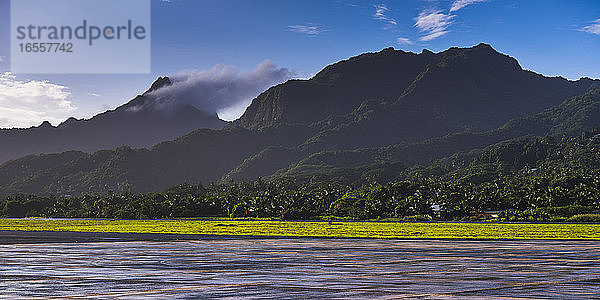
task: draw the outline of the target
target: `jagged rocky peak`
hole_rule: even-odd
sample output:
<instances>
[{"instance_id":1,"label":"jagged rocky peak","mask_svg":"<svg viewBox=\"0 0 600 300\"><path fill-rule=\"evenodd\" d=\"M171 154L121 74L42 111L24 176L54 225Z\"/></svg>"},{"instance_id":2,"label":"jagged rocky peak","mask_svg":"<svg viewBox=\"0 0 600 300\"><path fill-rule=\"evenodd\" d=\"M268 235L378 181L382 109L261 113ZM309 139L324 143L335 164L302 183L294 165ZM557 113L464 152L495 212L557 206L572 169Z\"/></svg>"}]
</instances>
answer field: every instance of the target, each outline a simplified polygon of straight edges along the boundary
<instances>
[{"instance_id":1,"label":"jagged rocky peak","mask_svg":"<svg viewBox=\"0 0 600 300\"><path fill-rule=\"evenodd\" d=\"M137 112L143 109L154 108L153 104L156 98L148 95L151 93L165 87L172 85L172 82L169 77L165 76L166 77L159 77L153 82L148 90L141 95L136 96L135 98L128 102L116 108L115 111L121 111L125 110L129 112Z\"/></svg>"},{"instance_id":2,"label":"jagged rocky peak","mask_svg":"<svg viewBox=\"0 0 600 300\"><path fill-rule=\"evenodd\" d=\"M436 54L435 53L427 49L423 49L420 55L428 56L432 56Z\"/></svg>"},{"instance_id":3,"label":"jagged rocky peak","mask_svg":"<svg viewBox=\"0 0 600 300\"><path fill-rule=\"evenodd\" d=\"M441 58L442 62L446 63L453 61L461 65L467 63L476 68L483 69L487 68L487 66L495 66L493 67L513 71L513 72L522 70L522 68L516 59L508 55L496 51L491 45L484 43L468 48L464 48L452 47L445 51L436 54Z\"/></svg>"},{"instance_id":4,"label":"jagged rocky peak","mask_svg":"<svg viewBox=\"0 0 600 300\"><path fill-rule=\"evenodd\" d=\"M158 77L157 80L155 80L151 86L144 94L147 94L151 92L155 91L164 87L169 86L173 83L172 82L169 77L165 76L166 77Z\"/></svg>"},{"instance_id":5,"label":"jagged rocky peak","mask_svg":"<svg viewBox=\"0 0 600 300\"><path fill-rule=\"evenodd\" d=\"M391 53L389 54L401 53L405 53L404 51L400 50L398 50L392 47L387 47L389 48L385 48L380 51L379 54L386 54Z\"/></svg>"}]
</instances>

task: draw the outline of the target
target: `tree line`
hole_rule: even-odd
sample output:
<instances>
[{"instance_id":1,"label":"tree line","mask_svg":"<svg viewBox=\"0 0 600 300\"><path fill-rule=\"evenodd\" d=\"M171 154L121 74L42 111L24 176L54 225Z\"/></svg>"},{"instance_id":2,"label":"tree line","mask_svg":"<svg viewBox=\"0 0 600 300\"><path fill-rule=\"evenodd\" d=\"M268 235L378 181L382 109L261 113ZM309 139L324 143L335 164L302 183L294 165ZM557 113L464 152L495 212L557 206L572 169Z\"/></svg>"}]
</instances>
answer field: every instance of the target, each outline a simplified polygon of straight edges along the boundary
<instances>
[{"instance_id":1,"label":"tree line","mask_svg":"<svg viewBox=\"0 0 600 300\"><path fill-rule=\"evenodd\" d=\"M596 213L600 208L600 144L598 136L587 135L570 138L537 138L515 139L483 150L438 161L428 166L402 170L395 179L384 183L370 182L361 184L322 180L314 182L291 177L223 184L181 184L160 192L146 193L118 193L44 196L21 194L13 194L0 201L0 215L4 217L23 217L30 216L72 218L148 219L209 217L264 218L298 220L334 218L363 220L394 218L408 220L475 220L487 211L499 211L498 220L511 221L549 221Z\"/></svg>"}]
</instances>

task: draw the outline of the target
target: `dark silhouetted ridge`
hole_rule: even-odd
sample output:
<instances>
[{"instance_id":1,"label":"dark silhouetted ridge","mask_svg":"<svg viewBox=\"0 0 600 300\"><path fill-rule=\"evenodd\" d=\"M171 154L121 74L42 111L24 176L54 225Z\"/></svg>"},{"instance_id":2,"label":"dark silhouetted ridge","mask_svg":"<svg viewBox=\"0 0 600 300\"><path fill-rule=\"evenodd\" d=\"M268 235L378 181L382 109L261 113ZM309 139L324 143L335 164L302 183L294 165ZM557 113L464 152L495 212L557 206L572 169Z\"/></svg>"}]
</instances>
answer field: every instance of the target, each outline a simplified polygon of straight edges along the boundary
<instances>
[{"instance_id":1,"label":"dark silhouetted ridge","mask_svg":"<svg viewBox=\"0 0 600 300\"><path fill-rule=\"evenodd\" d=\"M0 129L0 143L2 147L0 154L0 163L30 154L49 153L54 153L72 150L92 152L104 149L110 149L124 145L132 147L150 147L160 142L173 139L197 129L202 128L219 129L224 127L227 123L219 119L216 114L208 114L190 106L181 107L175 110L162 111L153 104L154 98L149 93L171 84L169 77L159 77L144 95L138 95L132 100L116 109L99 114L89 120L70 118L54 128L47 120L39 126L28 129Z\"/></svg>"},{"instance_id":2,"label":"dark silhouetted ridge","mask_svg":"<svg viewBox=\"0 0 600 300\"><path fill-rule=\"evenodd\" d=\"M433 160L529 135L577 135L600 125L600 102L597 89L590 89L600 81L585 78L575 82L558 77L548 77L522 69L517 60L483 43L470 48L453 48L437 53L425 50L418 54L388 48L375 53L366 53L328 66L308 80L293 80L271 87L254 99L241 118L219 130L196 128L221 128L226 123L189 105L167 113L156 109L156 99L151 92L171 84L168 78L160 77L145 94L116 109L85 120L69 119L57 128L45 125L34 129L0 132L0 143L9 145L3 159L25 153L54 152L76 149L92 152L96 149L116 148L92 153L72 152L49 155L32 155L0 165L0 192L65 193L120 191L157 191L182 182L207 184L221 180L247 180L261 177L298 176L382 163L403 167L430 164ZM160 143L150 149L134 149L120 145L140 147L189 133L173 141Z\"/></svg>"}]
</instances>

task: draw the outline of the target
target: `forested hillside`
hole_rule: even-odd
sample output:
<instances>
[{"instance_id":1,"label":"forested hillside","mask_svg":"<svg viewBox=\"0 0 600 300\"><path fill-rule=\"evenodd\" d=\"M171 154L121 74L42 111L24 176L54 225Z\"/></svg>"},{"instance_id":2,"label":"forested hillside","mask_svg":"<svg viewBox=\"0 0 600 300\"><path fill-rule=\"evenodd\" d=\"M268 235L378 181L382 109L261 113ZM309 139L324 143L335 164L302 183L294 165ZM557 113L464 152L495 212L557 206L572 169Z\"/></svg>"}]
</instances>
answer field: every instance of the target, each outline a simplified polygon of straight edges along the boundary
<instances>
[{"instance_id":1,"label":"forested hillside","mask_svg":"<svg viewBox=\"0 0 600 300\"><path fill-rule=\"evenodd\" d=\"M455 155L436 161L427 167L403 168L393 164L376 164L354 168L332 170L326 174L276 178L270 181L261 180L230 184L184 184L175 186L158 193L135 194L131 193L83 194L79 196L44 197L20 194L11 195L0 203L0 215L7 217L38 216L57 217L124 218L222 217L250 217L288 219L313 219L324 218L373 219L394 218L406 220L468 220L486 217L481 214L489 210L502 210L496 218L500 220L543 221L600 221L597 214L600 209L600 136L595 131L571 138L539 137L527 137L502 142L483 149Z\"/></svg>"}]
</instances>

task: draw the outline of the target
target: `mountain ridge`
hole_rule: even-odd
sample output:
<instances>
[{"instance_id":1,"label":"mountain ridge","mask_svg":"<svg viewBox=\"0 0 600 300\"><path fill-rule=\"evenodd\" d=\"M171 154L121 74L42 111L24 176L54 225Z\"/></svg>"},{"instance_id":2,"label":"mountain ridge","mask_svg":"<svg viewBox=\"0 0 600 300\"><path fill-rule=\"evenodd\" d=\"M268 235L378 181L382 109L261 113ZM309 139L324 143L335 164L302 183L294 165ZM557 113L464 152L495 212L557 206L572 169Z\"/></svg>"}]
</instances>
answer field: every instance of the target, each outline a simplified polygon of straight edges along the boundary
<instances>
[{"instance_id":1,"label":"mountain ridge","mask_svg":"<svg viewBox=\"0 0 600 300\"><path fill-rule=\"evenodd\" d=\"M522 69L515 59L497 52L489 45L481 44L471 48L452 48L439 53L425 52L417 54L389 49L357 56L326 67L309 80L291 80L268 89L255 98L241 118L219 130L199 129L175 140L160 143L149 149L133 149L126 147L92 153L69 152L54 155L30 156L0 165L0 192L40 192L49 194L118 191L156 191L181 182L206 184L218 181L245 180L274 175L289 176L357 164L378 162L397 163L405 167L415 163L426 163L440 156L487 146L499 141L525 135L576 134L594 124L596 98L572 102L561 107L561 103L586 92L599 80L582 79L578 81L547 77ZM573 112L580 117L551 119L556 115L570 116ZM346 164L330 164L337 156ZM543 117L536 115L549 109L556 109Z\"/></svg>"},{"instance_id":2,"label":"mountain ridge","mask_svg":"<svg viewBox=\"0 0 600 300\"><path fill-rule=\"evenodd\" d=\"M201 111L189 105L174 111L162 111L152 108L153 97L149 93L172 83L168 77L159 77L145 93L114 109L96 115L89 119L78 119L71 117L55 127L45 120L40 126L23 129L0 129L0 142L3 146L0 156L0 163L30 154L47 153L56 153L73 150L92 152L104 149L109 149L125 145L133 147L149 147L163 141L173 139L199 128L221 129L228 123L219 119L216 114L211 115Z\"/></svg>"}]
</instances>

